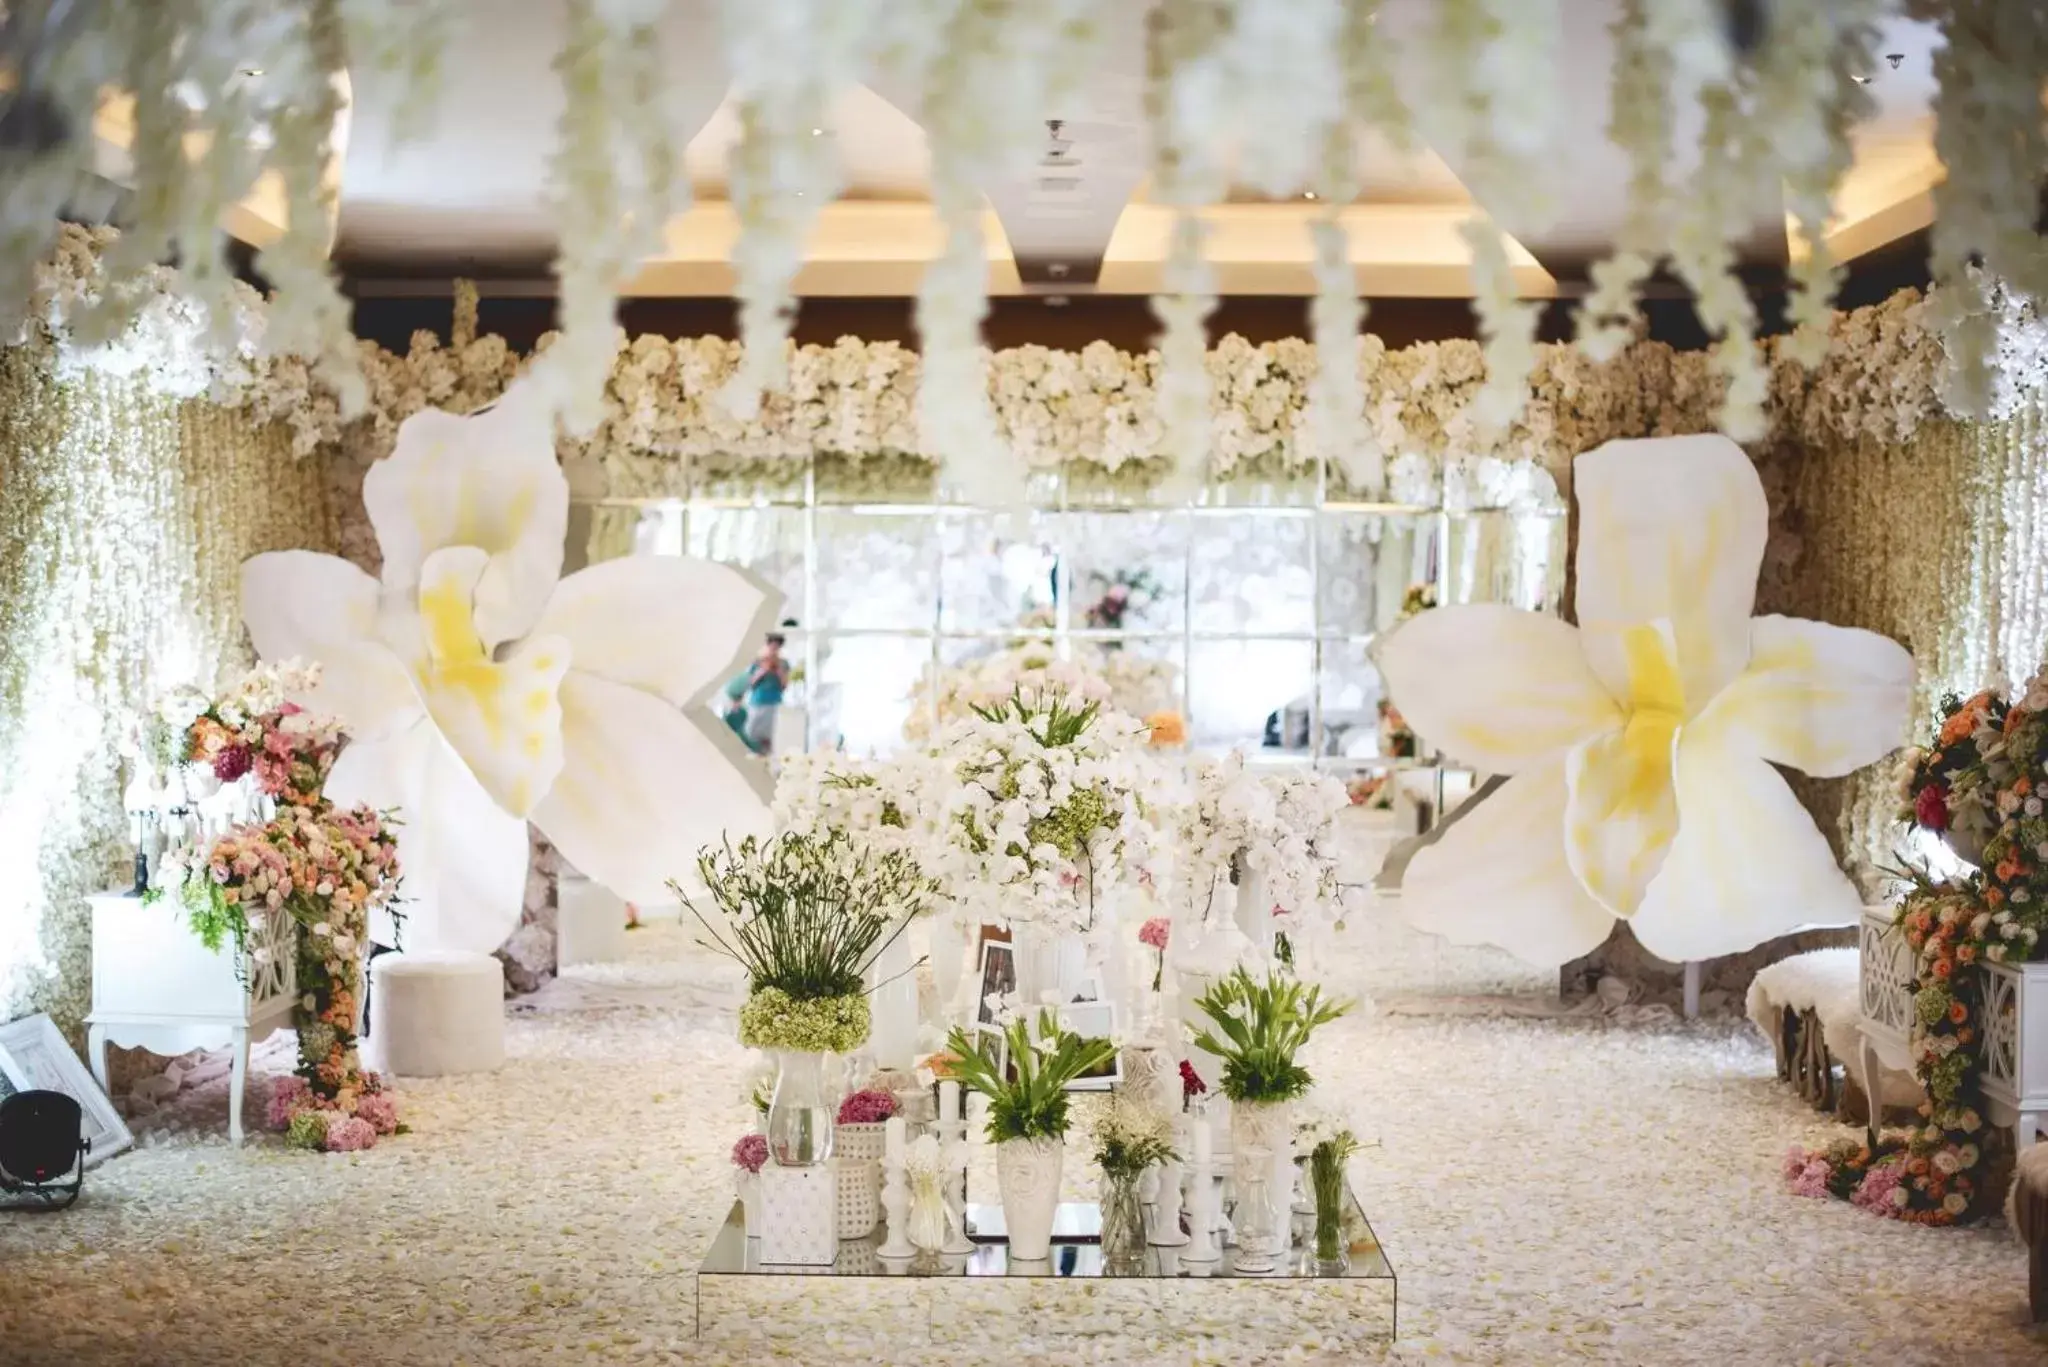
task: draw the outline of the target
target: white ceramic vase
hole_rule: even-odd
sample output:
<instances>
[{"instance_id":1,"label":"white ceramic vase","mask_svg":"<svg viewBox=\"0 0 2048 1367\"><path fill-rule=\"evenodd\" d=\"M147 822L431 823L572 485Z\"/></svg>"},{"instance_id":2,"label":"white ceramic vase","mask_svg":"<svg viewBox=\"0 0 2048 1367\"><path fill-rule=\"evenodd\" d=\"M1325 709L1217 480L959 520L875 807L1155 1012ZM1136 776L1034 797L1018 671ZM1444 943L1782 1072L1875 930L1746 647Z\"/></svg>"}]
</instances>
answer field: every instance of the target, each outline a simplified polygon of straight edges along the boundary
<instances>
[{"instance_id":1,"label":"white ceramic vase","mask_svg":"<svg viewBox=\"0 0 2048 1367\"><path fill-rule=\"evenodd\" d=\"M919 1012L917 979L908 930L896 935L878 955L869 971L872 1021L869 1045L875 1064L882 1069L908 1071L915 1062Z\"/></svg>"},{"instance_id":2,"label":"white ceramic vase","mask_svg":"<svg viewBox=\"0 0 2048 1367\"><path fill-rule=\"evenodd\" d=\"M1064 1153L1064 1140L1047 1138L1007 1140L997 1145L998 1182L1008 1242L1009 1256L1012 1261L1041 1261L1048 1258L1051 1232L1057 1208Z\"/></svg>"},{"instance_id":3,"label":"white ceramic vase","mask_svg":"<svg viewBox=\"0 0 2048 1367\"><path fill-rule=\"evenodd\" d=\"M1268 1169L1264 1188L1268 1205L1266 1229L1275 1233L1283 1244L1290 1228L1294 1172L1293 1159L1294 1106L1289 1102L1255 1103L1243 1102L1234 1104L1231 1113L1233 1166L1248 1152L1265 1153Z\"/></svg>"}]
</instances>

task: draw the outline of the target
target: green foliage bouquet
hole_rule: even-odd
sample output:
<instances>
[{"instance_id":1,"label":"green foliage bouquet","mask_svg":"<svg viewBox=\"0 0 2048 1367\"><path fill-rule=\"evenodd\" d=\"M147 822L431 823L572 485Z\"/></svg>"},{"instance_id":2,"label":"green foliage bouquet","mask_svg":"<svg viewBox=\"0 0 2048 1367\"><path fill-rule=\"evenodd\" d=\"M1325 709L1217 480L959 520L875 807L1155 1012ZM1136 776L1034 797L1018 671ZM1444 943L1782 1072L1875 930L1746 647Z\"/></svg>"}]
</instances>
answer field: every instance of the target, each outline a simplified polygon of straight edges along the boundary
<instances>
[{"instance_id":1,"label":"green foliage bouquet","mask_svg":"<svg viewBox=\"0 0 2048 1367\"><path fill-rule=\"evenodd\" d=\"M933 886L906 852L856 850L850 837L837 830L811 834L784 833L764 842L748 836L736 849L730 844L700 853L699 873L724 922L722 930L674 881L669 886L711 936L703 944L738 961L749 977L749 998L740 1015L741 1043L760 1049L846 1053L867 1040L870 1020L865 979L870 967L923 907Z\"/></svg>"},{"instance_id":2,"label":"green foliage bouquet","mask_svg":"<svg viewBox=\"0 0 2048 1367\"><path fill-rule=\"evenodd\" d=\"M1064 1139L1069 1124L1069 1098L1065 1088L1073 1081L1101 1067L1113 1057L1116 1047L1107 1039L1088 1039L1062 1028L1049 1009L1039 1016L1035 1040L1029 1022L1020 1017L1010 1023L999 1040L981 1032L971 1039L957 1026L950 1032L947 1049L955 1058L952 1068L962 1085L990 1099L985 1135L991 1143L1038 1138Z\"/></svg>"},{"instance_id":3,"label":"green foliage bouquet","mask_svg":"<svg viewBox=\"0 0 2048 1367\"><path fill-rule=\"evenodd\" d=\"M1323 998L1320 987L1306 986L1290 974L1274 973L1260 981L1240 967L1197 999L1196 1005L1217 1027L1197 1034L1194 1044L1223 1060L1222 1091L1231 1101L1257 1104L1286 1102L1306 1094L1312 1082L1310 1072L1294 1060L1315 1029L1344 1015L1350 1004Z\"/></svg>"}]
</instances>

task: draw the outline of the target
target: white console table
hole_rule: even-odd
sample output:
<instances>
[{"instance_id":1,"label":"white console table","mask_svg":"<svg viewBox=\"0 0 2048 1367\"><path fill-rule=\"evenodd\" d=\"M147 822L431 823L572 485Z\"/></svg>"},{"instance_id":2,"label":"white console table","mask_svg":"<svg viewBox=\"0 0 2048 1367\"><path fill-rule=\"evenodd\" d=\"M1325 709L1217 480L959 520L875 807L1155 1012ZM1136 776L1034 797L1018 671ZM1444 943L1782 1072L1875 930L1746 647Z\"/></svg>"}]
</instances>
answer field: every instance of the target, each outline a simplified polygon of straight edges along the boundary
<instances>
[{"instance_id":1,"label":"white console table","mask_svg":"<svg viewBox=\"0 0 2048 1367\"><path fill-rule=\"evenodd\" d=\"M2013 1127L2016 1150L2029 1148L2048 1124L2048 963L1986 964L1984 1063L1982 1084L1992 1124ZM1861 1068L1866 1095L1877 1096L1871 1087L1881 1065L1912 1073L1909 1039L1913 1017L1912 986L1917 973L1914 955L1903 934L1893 933L1891 908L1869 908L1860 925ZM1879 1121L1874 1106L1869 1133L1874 1145Z\"/></svg>"},{"instance_id":2,"label":"white console table","mask_svg":"<svg viewBox=\"0 0 2048 1367\"><path fill-rule=\"evenodd\" d=\"M109 1089L105 1049L111 1044L173 1055L201 1048L233 1047L234 1055L230 1087L229 1135L236 1145L243 1141L242 1110L251 1044L292 1026L295 1001L295 923L284 913L269 918L265 932L251 937L239 975L232 944L209 952L188 925L184 911L169 898L148 906L131 894L107 893L89 898L92 929L92 1010L87 1019L89 1064L103 1090Z\"/></svg>"}]
</instances>

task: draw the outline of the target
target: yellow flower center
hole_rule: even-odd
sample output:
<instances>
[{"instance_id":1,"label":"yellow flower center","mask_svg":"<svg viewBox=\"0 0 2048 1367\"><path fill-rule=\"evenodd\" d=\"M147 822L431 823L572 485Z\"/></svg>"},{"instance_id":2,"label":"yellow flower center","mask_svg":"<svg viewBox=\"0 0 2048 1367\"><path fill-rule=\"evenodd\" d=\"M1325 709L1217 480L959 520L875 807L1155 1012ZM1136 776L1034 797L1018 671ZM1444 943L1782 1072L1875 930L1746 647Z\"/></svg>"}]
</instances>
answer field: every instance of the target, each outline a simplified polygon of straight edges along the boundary
<instances>
[{"instance_id":1,"label":"yellow flower center","mask_svg":"<svg viewBox=\"0 0 2048 1367\"><path fill-rule=\"evenodd\" d=\"M1616 810L1622 812L1647 812L1656 806L1669 783L1673 739L1686 716L1683 684L1668 637L1653 626L1645 624L1627 627L1621 634L1628 677L1627 717L1621 742L1629 771Z\"/></svg>"}]
</instances>

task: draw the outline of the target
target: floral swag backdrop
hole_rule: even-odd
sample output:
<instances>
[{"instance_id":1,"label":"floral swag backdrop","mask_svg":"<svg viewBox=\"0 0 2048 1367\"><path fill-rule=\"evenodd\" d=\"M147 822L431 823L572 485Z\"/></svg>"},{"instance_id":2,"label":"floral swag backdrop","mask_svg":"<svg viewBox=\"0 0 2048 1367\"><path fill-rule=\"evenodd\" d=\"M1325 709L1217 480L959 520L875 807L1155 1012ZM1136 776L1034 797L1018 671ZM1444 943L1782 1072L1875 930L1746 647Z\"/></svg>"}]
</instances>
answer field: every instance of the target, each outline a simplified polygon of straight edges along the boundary
<instances>
[{"instance_id":1,"label":"floral swag backdrop","mask_svg":"<svg viewBox=\"0 0 2048 1367\"><path fill-rule=\"evenodd\" d=\"M163 267L110 284L101 259L120 245L113 232L69 227L36 276L31 311L6 356L8 393L0 456L10 494L0 526L1 797L9 808L54 798L0 886L0 961L28 965L0 988L78 1018L85 989L82 896L114 874L120 829L113 762L89 743L95 729L186 675L204 684L241 657L232 570L247 553L289 546L332 547L375 567L359 482L407 416L431 405L464 412L489 402L556 340L525 356L477 329L475 291L460 287L451 339L418 332L404 356L357 342L367 401L356 419L304 358L274 353L265 301L235 286L233 328L218 329ZM1973 316L1992 332L1991 419L1961 421L1944 404L1955 374L1939 325L1956 301L1904 292L1876 306L1828 316L1829 356L1806 370L1789 340L1765 343L1765 435L1750 444L1773 500L1773 541L1760 606L1888 632L1916 650L1927 714L1941 693L2029 671L2048 644L2048 453L2040 398L2048 386L2048 331L2021 305L1994 291ZM1484 349L1465 339L1390 350L1368 335L1357 346L1361 440L1327 462L1334 492L1419 506L1554 508L1567 496L1570 458L1611 438L1712 430L1726 385L1708 355L1637 340L1600 363L1577 345L1537 345L1519 418L1491 423ZM741 345L720 339L625 338L614 332L598 424L560 447L578 498L674 496L714 475L760 482L825 463L880 490L958 482L958 460L933 460L918 423L919 356L893 343L784 347L790 382L743 418L725 398L747 359ZM1097 344L1072 353L1028 345L990 355L987 390L1007 463L1105 479L1124 497L1172 489L1171 393L1161 358ZM1211 478L1283 478L1315 471L1326 448L1309 413L1320 370L1311 344L1225 339L1206 354ZM1885 857L1883 783L1860 777L1804 790L1851 857ZM124 323L110 332L78 325L111 292L122 293ZM182 634L169 655L136 644L169 622ZM141 461L149 479L115 486L109 462ZM148 611L163 596L187 606L166 620ZM36 581L69 585L56 595L25 590Z\"/></svg>"}]
</instances>

